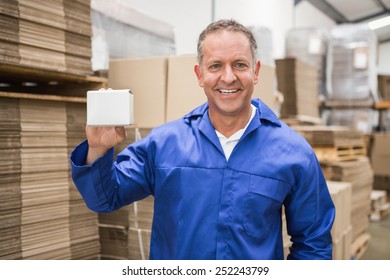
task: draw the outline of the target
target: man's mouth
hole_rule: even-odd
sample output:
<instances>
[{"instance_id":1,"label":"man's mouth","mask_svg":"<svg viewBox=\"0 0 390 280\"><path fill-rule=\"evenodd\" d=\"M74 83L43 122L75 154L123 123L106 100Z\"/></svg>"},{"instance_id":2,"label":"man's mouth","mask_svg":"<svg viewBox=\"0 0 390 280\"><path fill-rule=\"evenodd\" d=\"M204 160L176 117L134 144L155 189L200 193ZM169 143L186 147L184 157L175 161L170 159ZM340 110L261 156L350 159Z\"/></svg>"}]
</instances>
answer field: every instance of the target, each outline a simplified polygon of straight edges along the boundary
<instances>
[{"instance_id":1,"label":"man's mouth","mask_svg":"<svg viewBox=\"0 0 390 280\"><path fill-rule=\"evenodd\" d=\"M239 89L228 89L230 90L226 89L219 89L219 92L224 95L231 95L239 91Z\"/></svg>"}]
</instances>

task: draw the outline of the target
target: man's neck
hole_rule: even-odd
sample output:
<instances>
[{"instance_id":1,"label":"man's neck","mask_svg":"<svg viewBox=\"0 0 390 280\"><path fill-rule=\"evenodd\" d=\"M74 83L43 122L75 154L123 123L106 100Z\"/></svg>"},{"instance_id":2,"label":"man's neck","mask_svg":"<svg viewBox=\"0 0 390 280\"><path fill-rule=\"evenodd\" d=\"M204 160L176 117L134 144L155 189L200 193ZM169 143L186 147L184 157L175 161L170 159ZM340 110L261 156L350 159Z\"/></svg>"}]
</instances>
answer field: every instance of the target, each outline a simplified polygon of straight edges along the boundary
<instances>
[{"instance_id":1,"label":"man's neck","mask_svg":"<svg viewBox=\"0 0 390 280\"><path fill-rule=\"evenodd\" d=\"M250 119L251 117L252 109L250 106L250 110L245 112L242 116L232 116L217 114L213 114L213 113L209 111L209 115L211 122L213 125L215 130L222 134L223 135L227 138L228 138L241 129L245 128L245 127Z\"/></svg>"}]
</instances>

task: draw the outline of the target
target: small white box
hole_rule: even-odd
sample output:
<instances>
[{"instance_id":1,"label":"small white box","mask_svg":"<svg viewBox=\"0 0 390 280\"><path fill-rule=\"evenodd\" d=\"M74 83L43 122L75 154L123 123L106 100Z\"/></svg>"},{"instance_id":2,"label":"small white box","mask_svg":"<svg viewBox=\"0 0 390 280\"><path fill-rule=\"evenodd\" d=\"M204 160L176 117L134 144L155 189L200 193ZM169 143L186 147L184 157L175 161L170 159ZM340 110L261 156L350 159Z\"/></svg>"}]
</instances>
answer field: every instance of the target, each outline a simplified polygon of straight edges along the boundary
<instances>
[{"instance_id":1,"label":"small white box","mask_svg":"<svg viewBox=\"0 0 390 280\"><path fill-rule=\"evenodd\" d=\"M134 124L134 101L133 95L129 89L124 89L122 90L92 90L87 92L87 125L92 126L124 126Z\"/></svg>"}]
</instances>

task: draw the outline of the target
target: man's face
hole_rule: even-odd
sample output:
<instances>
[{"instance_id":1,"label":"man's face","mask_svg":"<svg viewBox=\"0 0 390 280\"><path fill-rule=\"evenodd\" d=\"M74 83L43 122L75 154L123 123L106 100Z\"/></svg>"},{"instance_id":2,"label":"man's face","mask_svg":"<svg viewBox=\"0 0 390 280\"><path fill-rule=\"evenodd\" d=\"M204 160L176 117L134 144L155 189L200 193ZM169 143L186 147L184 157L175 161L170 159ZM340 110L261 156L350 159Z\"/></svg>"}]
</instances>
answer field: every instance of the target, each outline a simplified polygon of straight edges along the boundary
<instances>
[{"instance_id":1,"label":"man's face","mask_svg":"<svg viewBox=\"0 0 390 280\"><path fill-rule=\"evenodd\" d=\"M203 88L208 100L210 113L215 114L221 114L227 116L240 116L247 115L246 111L250 110L250 101L254 89L254 85L258 83L258 75L260 67L259 60L254 67L251 52L250 43L247 37L243 34L239 32L220 31L218 32L209 34L203 41L203 59L200 65L195 65L195 72L198 78L199 85Z\"/></svg>"}]
</instances>

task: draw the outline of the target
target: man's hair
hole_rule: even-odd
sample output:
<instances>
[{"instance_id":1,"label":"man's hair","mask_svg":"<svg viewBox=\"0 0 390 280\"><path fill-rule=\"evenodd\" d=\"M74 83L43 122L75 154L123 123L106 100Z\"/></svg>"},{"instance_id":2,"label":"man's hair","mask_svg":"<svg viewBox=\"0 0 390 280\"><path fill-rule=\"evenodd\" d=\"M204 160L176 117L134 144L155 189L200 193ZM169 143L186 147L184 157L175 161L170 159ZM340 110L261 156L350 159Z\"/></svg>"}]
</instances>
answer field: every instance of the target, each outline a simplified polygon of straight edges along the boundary
<instances>
[{"instance_id":1,"label":"man's hair","mask_svg":"<svg viewBox=\"0 0 390 280\"><path fill-rule=\"evenodd\" d=\"M224 30L234 32L240 32L245 35L248 39L250 43L251 53L253 59L254 65L256 64L257 50L257 44L253 34L250 29L246 27L238 22L232 19L223 19L217 21L210 24L203 30L199 36L197 46L197 59L199 64L203 63L202 62L203 56L203 42L208 35L214 33Z\"/></svg>"}]
</instances>

